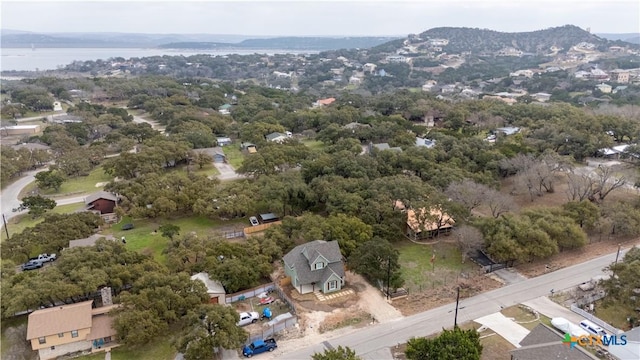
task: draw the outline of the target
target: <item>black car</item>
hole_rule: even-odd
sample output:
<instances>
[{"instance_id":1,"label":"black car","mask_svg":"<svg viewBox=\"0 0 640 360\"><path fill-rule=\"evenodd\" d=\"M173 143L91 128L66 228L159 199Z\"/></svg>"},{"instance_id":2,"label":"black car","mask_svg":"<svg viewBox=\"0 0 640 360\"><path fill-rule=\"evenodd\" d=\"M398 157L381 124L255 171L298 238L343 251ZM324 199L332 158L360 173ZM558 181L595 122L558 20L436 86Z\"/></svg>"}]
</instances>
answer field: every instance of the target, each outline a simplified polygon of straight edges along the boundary
<instances>
[{"instance_id":1,"label":"black car","mask_svg":"<svg viewBox=\"0 0 640 360\"><path fill-rule=\"evenodd\" d=\"M130 230L134 228L134 225L131 223L127 223L122 226L122 230Z\"/></svg>"},{"instance_id":2,"label":"black car","mask_svg":"<svg viewBox=\"0 0 640 360\"><path fill-rule=\"evenodd\" d=\"M38 261L30 261L22 265L22 269L23 271L30 270L38 269L43 267L43 263Z\"/></svg>"}]
</instances>

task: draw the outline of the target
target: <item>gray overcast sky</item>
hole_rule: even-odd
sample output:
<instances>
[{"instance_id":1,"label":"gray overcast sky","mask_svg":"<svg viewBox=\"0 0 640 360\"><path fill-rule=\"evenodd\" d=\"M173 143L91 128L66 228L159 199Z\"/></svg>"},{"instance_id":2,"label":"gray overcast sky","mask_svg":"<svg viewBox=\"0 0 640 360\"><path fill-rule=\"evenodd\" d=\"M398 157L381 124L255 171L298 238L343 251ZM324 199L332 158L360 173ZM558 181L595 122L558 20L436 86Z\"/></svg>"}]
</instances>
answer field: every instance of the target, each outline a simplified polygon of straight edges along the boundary
<instances>
[{"instance_id":1,"label":"gray overcast sky","mask_svg":"<svg viewBox=\"0 0 640 360\"><path fill-rule=\"evenodd\" d=\"M148 33L190 33L264 35L402 35L421 32L434 27L449 26L477 27L509 32L530 31L568 24L576 25L596 33L621 33L640 32L640 0L433 0L411 1L277 1L272 0L252 1L75 1L20 1L2 0L0 4L2 28L40 32L125 32Z\"/></svg>"}]
</instances>

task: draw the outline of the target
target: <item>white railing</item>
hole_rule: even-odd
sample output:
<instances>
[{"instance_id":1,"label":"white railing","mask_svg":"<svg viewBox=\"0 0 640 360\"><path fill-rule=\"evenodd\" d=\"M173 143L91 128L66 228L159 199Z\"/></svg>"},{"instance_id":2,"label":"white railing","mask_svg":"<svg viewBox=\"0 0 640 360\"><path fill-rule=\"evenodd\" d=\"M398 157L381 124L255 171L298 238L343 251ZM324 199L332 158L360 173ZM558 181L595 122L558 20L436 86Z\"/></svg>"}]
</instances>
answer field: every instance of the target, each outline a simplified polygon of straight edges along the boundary
<instances>
[{"instance_id":1,"label":"white railing","mask_svg":"<svg viewBox=\"0 0 640 360\"><path fill-rule=\"evenodd\" d=\"M614 327L590 313L574 305L571 305L570 310L582 316L586 319L596 324L604 329L608 332L612 334L617 335L623 332L623 331Z\"/></svg>"}]
</instances>

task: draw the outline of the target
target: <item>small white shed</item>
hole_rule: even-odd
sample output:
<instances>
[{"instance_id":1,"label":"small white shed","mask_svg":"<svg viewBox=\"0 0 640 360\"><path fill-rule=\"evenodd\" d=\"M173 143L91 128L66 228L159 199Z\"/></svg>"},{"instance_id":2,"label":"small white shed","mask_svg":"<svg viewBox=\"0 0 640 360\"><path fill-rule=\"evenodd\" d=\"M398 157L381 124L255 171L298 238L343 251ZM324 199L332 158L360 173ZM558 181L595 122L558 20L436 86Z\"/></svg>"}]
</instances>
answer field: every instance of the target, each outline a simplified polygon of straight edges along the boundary
<instances>
[{"instance_id":1,"label":"small white shed","mask_svg":"<svg viewBox=\"0 0 640 360\"><path fill-rule=\"evenodd\" d=\"M207 273L202 272L191 276L191 280L199 280L203 282L207 288L207 292L210 298L210 303L215 303L226 304L226 292L224 288L220 282L215 280L210 279Z\"/></svg>"}]
</instances>

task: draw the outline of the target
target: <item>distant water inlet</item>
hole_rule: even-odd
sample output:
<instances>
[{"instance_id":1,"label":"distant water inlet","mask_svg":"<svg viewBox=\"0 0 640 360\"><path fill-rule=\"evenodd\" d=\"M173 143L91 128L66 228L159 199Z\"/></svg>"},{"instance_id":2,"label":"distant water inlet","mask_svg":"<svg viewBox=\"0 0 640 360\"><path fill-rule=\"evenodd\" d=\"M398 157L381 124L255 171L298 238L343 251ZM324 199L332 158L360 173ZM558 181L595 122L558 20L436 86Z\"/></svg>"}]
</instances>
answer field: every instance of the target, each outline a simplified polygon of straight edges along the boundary
<instances>
[{"instance_id":1,"label":"distant water inlet","mask_svg":"<svg viewBox=\"0 0 640 360\"><path fill-rule=\"evenodd\" d=\"M291 53L295 54L306 53L317 53L317 51L303 51L281 50L274 49L270 50L250 49L207 50L181 49L152 49L116 48L29 48L0 48L1 59L0 64L0 71L7 71L14 70L21 71L54 70L63 67L75 61L106 60L110 58L122 57L126 59L168 55L173 56L181 55L188 56L203 54L208 54L214 56L236 54L242 55L259 54L280 54Z\"/></svg>"}]
</instances>

